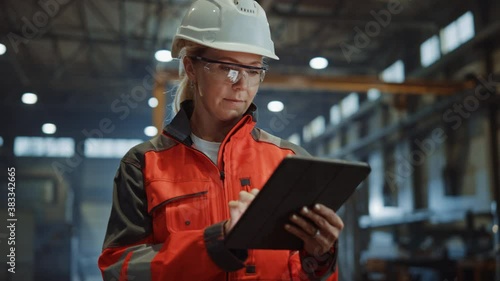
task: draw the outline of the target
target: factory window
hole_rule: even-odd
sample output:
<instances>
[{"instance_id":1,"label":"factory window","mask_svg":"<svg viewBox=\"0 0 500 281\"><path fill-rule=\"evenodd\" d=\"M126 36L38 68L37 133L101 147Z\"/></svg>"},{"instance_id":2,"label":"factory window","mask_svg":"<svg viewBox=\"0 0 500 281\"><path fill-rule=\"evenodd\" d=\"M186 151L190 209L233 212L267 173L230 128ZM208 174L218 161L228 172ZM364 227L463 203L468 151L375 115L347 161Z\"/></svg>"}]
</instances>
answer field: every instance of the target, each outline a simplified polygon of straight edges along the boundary
<instances>
[{"instance_id":1,"label":"factory window","mask_svg":"<svg viewBox=\"0 0 500 281\"><path fill-rule=\"evenodd\" d=\"M421 62L422 66L426 67L437 61L440 57L441 56L439 42L439 37L436 35L427 40L421 45L420 50Z\"/></svg>"},{"instance_id":2,"label":"factory window","mask_svg":"<svg viewBox=\"0 0 500 281\"><path fill-rule=\"evenodd\" d=\"M441 40L441 50L444 55L454 50L462 44L473 38L475 34L474 25L474 18L473 13L469 11L457 19L441 30L440 34Z\"/></svg>"},{"instance_id":3,"label":"factory window","mask_svg":"<svg viewBox=\"0 0 500 281\"><path fill-rule=\"evenodd\" d=\"M84 144L85 146L84 153L86 157L93 158L122 158L126 154L129 149L143 141L139 139L106 139L94 138L86 139Z\"/></svg>"},{"instance_id":4,"label":"factory window","mask_svg":"<svg viewBox=\"0 0 500 281\"><path fill-rule=\"evenodd\" d=\"M398 60L393 64L385 69L381 74L380 77L383 81L388 82L396 83L400 83L404 82L405 79L404 64L402 60Z\"/></svg>"},{"instance_id":5,"label":"factory window","mask_svg":"<svg viewBox=\"0 0 500 281\"><path fill-rule=\"evenodd\" d=\"M16 137L14 141L14 152L15 156L34 157L71 157L74 155L75 145L75 141L71 138L62 138L40 137Z\"/></svg>"},{"instance_id":6,"label":"factory window","mask_svg":"<svg viewBox=\"0 0 500 281\"><path fill-rule=\"evenodd\" d=\"M381 95L380 90L373 88L371 89L369 89L367 93L368 99L369 100L377 100Z\"/></svg>"},{"instance_id":7,"label":"factory window","mask_svg":"<svg viewBox=\"0 0 500 281\"><path fill-rule=\"evenodd\" d=\"M459 37L462 44L473 38L475 35L474 17L472 13L472 12L469 11L460 17L457 21L458 30L460 30Z\"/></svg>"},{"instance_id":8,"label":"factory window","mask_svg":"<svg viewBox=\"0 0 500 281\"><path fill-rule=\"evenodd\" d=\"M305 142L308 142L314 138L319 136L324 133L325 129L325 118L322 116L318 116L307 125L303 128L303 137Z\"/></svg>"},{"instance_id":9,"label":"factory window","mask_svg":"<svg viewBox=\"0 0 500 281\"><path fill-rule=\"evenodd\" d=\"M313 137L317 137L324 133L325 129L325 118L322 116L317 116L311 123L312 133Z\"/></svg>"},{"instance_id":10,"label":"factory window","mask_svg":"<svg viewBox=\"0 0 500 281\"><path fill-rule=\"evenodd\" d=\"M449 53L450 52L455 49L460 45L459 36L459 32L458 27L455 22L453 22L443 29L442 29L440 33L441 41L441 46L443 54Z\"/></svg>"},{"instance_id":11,"label":"factory window","mask_svg":"<svg viewBox=\"0 0 500 281\"><path fill-rule=\"evenodd\" d=\"M347 118L359 110L359 98L357 93L351 93L341 101L341 114L342 118Z\"/></svg>"},{"instance_id":12,"label":"factory window","mask_svg":"<svg viewBox=\"0 0 500 281\"><path fill-rule=\"evenodd\" d=\"M4 142L3 138L0 136L0 147L2 147Z\"/></svg>"},{"instance_id":13,"label":"factory window","mask_svg":"<svg viewBox=\"0 0 500 281\"><path fill-rule=\"evenodd\" d=\"M288 139L288 141L297 145L300 145L300 135L297 133L293 133L295 134L290 135Z\"/></svg>"},{"instance_id":14,"label":"factory window","mask_svg":"<svg viewBox=\"0 0 500 281\"><path fill-rule=\"evenodd\" d=\"M339 105L333 105L330 110L330 123L336 125L341 122L341 114Z\"/></svg>"}]
</instances>

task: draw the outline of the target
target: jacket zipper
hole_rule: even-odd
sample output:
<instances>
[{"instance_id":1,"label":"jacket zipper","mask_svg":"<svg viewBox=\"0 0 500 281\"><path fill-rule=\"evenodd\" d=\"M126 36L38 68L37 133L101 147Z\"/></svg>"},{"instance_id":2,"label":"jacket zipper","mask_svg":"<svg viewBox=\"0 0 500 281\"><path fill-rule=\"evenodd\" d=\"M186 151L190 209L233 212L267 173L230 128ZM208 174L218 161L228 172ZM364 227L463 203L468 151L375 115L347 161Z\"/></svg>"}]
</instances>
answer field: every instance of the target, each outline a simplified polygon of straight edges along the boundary
<instances>
[{"instance_id":1,"label":"jacket zipper","mask_svg":"<svg viewBox=\"0 0 500 281\"><path fill-rule=\"evenodd\" d=\"M223 192L223 200L227 202L227 199L225 195L226 194L225 179L224 165L223 156L223 145L225 148L225 141L223 141L220 146L218 156L218 164L220 163L220 165L216 165L209 157L202 152L192 147L188 146L185 146L189 149L191 149L197 153L202 155L204 157L218 170L219 174L219 178L221 181ZM226 210L218 215L222 218L224 214L229 214L229 208L227 204L223 204L223 209ZM228 281L230 280L229 276L229 272L226 272L225 280Z\"/></svg>"},{"instance_id":2,"label":"jacket zipper","mask_svg":"<svg viewBox=\"0 0 500 281\"><path fill-rule=\"evenodd\" d=\"M221 144L219 149L218 158L217 164L213 163L211 159L206 155L202 152L190 146L183 144L188 148L202 155L217 169L219 173L219 177L221 181L223 190L223 201L227 201L226 195L227 189L225 185L225 177L223 156L225 147L227 142L228 136L230 136L238 129L243 125L244 121L240 120L231 130L227 135ZM223 204L224 214L229 214L229 208L227 204ZM226 281L230 280L229 279L229 274L230 273L226 272ZM221 165L216 165L219 164Z\"/></svg>"},{"instance_id":3,"label":"jacket zipper","mask_svg":"<svg viewBox=\"0 0 500 281\"><path fill-rule=\"evenodd\" d=\"M218 173L221 183L222 189L225 189L224 183L225 177L225 173L223 169L224 165L222 160L220 161L222 169L220 169L218 165L217 165L206 155L202 152L195 148L186 145L187 148L191 150L200 155L209 161L213 167L215 167ZM227 207L224 203L222 208L226 211L222 212L219 212L218 217L223 218L221 217L225 217L225 214L229 212ZM223 200L227 200L224 192L223 195L224 196Z\"/></svg>"},{"instance_id":4,"label":"jacket zipper","mask_svg":"<svg viewBox=\"0 0 500 281\"><path fill-rule=\"evenodd\" d=\"M205 191L201 192L185 195L178 196L164 201L158 205L151 209L150 213L152 213L157 209L167 204L183 199L195 197L198 197L208 193L208 191Z\"/></svg>"}]
</instances>

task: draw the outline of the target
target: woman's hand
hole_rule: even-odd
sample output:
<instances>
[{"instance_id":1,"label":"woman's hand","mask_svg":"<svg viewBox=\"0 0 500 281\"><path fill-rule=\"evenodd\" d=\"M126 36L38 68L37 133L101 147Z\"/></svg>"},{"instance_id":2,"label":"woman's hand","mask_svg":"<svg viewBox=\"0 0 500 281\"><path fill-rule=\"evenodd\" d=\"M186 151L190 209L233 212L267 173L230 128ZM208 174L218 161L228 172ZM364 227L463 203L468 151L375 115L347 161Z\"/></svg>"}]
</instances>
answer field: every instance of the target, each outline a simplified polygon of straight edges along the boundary
<instances>
[{"instance_id":1,"label":"woman's hand","mask_svg":"<svg viewBox=\"0 0 500 281\"><path fill-rule=\"evenodd\" d=\"M316 204L312 210L306 207L301 208L300 214L293 214L290 218L292 224L286 224L285 229L304 241L304 249L312 256L318 257L329 251L333 247L339 236L344 226L343 222L339 216L331 209L321 204Z\"/></svg>"},{"instance_id":2,"label":"woman's hand","mask_svg":"<svg viewBox=\"0 0 500 281\"><path fill-rule=\"evenodd\" d=\"M224 225L224 230L226 234L232 229L239 219L243 213L244 213L259 191L258 189L252 189L250 192L242 191L239 194L239 199L236 201L229 201L228 206L229 204L230 218Z\"/></svg>"}]
</instances>

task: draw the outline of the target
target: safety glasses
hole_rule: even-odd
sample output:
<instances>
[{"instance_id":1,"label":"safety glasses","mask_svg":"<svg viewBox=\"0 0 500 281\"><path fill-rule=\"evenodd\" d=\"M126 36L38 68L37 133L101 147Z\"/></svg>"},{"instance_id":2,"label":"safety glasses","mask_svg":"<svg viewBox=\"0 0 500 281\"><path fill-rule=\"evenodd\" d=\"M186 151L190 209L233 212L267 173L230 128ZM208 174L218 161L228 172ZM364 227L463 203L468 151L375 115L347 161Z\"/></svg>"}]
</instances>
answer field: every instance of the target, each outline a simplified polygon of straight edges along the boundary
<instances>
[{"instance_id":1,"label":"safety glasses","mask_svg":"<svg viewBox=\"0 0 500 281\"><path fill-rule=\"evenodd\" d=\"M260 67L244 65L232 63L225 62L214 60L199 56L190 56L191 59L199 61L205 62L204 70L208 73L210 73L215 80L225 83L230 84L234 84L241 80L243 76L248 86L250 87L259 85L264 79L267 70L267 66Z\"/></svg>"}]
</instances>

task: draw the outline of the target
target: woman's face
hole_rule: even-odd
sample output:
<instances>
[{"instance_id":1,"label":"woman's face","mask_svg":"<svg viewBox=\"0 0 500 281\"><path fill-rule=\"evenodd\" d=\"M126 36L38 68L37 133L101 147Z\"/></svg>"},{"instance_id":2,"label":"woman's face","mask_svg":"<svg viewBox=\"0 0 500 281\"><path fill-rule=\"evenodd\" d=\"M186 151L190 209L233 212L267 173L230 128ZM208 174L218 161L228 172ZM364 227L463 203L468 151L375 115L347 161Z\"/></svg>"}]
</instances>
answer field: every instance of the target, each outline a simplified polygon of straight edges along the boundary
<instances>
[{"instance_id":1,"label":"woman's face","mask_svg":"<svg viewBox=\"0 0 500 281\"><path fill-rule=\"evenodd\" d=\"M193 72L190 78L196 85L194 98L195 108L195 112L201 117L223 122L230 121L239 120L251 104L259 88L259 83L255 83L259 71L250 70L229 65L209 62L205 60L216 61L254 67L262 67L262 57L254 54L207 49L201 57L206 61L191 59ZM235 84L231 83L231 78L235 80L239 79Z\"/></svg>"}]
</instances>

